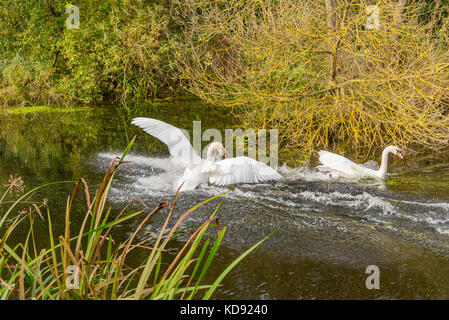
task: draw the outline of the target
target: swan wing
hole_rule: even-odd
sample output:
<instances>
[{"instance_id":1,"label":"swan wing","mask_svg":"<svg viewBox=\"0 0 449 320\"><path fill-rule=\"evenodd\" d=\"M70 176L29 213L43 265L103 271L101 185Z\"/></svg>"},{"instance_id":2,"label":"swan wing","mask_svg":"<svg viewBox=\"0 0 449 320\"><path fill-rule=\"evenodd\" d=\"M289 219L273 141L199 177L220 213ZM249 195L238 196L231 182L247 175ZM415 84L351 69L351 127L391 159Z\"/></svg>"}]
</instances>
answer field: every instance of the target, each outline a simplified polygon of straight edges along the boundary
<instances>
[{"instance_id":1,"label":"swan wing","mask_svg":"<svg viewBox=\"0 0 449 320\"><path fill-rule=\"evenodd\" d=\"M257 183L281 179L282 177L277 171L263 163L247 157L242 156L240 157L224 159L215 163L216 168L209 176L209 182L213 184L221 186L242 183Z\"/></svg>"},{"instance_id":2,"label":"swan wing","mask_svg":"<svg viewBox=\"0 0 449 320\"><path fill-rule=\"evenodd\" d=\"M353 176L364 175L368 172L364 172L370 169L363 167L344 157L340 155L326 151L322 150L319 153L319 161L322 163L324 167L344 173L346 175Z\"/></svg>"},{"instance_id":3,"label":"swan wing","mask_svg":"<svg viewBox=\"0 0 449 320\"><path fill-rule=\"evenodd\" d=\"M143 129L147 133L160 140L167 145L174 164L180 166L187 167L195 163L201 164L202 160L194 150L187 138L181 130L169 124L159 120L148 118L140 117L138 118L134 118L131 123Z\"/></svg>"}]
</instances>

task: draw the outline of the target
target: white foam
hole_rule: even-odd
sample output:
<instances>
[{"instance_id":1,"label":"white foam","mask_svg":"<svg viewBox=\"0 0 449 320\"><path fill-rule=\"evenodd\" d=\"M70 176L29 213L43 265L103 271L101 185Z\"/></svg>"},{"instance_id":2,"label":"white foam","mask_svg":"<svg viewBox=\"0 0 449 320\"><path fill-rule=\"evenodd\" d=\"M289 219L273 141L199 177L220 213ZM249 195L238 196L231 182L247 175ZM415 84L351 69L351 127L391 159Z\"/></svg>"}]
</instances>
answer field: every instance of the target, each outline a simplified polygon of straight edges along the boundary
<instances>
[{"instance_id":1,"label":"white foam","mask_svg":"<svg viewBox=\"0 0 449 320\"><path fill-rule=\"evenodd\" d=\"M261 205L277 209L286 209L291 208L303 211L328 212L331 207L340 208L336 211L346 211L351 215L361 215L371 219L380 219L387 224L393 223L388 217L393 217L431 227L440 234L449 234L449 202L423 202L394 199L373 195L364 191L358 194L345 193L336 191L332 192L316 191L293 191L283 188L284 182L280 181L273 184L245 184L234 187L226 196L231 199L250 199ZM166 198L174 195L176 190L175 186L182 174L182 169L175 167L168 158L160 158L128 154L124 160L131 162L124 169L119 171L119 178L125 179L125 183L113 184L111 191L111 201L121 202L128 201L136 195L141 196L145 200L145 196ZM300 180L308 182L315 181L330 181L339 177L307 167L290 168L284 164L278 171L290 182ZM225 192L228 188L210 185L205 187L201 187L189 192L204 197L204 195L213 196ZM113 158L120 157L120 153L100 153L97 158L105 160L99 163L102 167Z\"/></svg>"},{"instance_id":2,"label":"white foam","mask_svg":"<svg viewBox=\"0 0 449 320\"><path fill-rule=\"evenodd\" d=\"M170 172L174 170L179 171L177 167L173 165L169 158L164 158L141 156L139 155L127 154L124 160L134 165L147 168L150 172L155 168L164 170ZM120 158L122 154L116 153L99 153L97 157L110 160L114 158Z\"/></svg>"},{"instance_id":3,"label":"white foam","mask_svg":"<svg viewBox=\"0 0 449 320\"><path fill-rule=\"evenodd\" d=\"M290 181L298 180L302 180L310 182L311 181L327 181L334 180L339 178L339 176L331 172L325 172L317 170L313 168L310 168L306 166L296 167L298 168L290 168L284 163L278 170L281 175L285 178Z\"/></svg>"},{"instance_id":4,"label":"white foam","mask_svg":"<svg viewBox=\"0 0 449 320\"><path fill-rule=\"evenodd\" d=\"M304 204L296 203L292 201L283 199L284 198L279 197L275 197L271 196L266 193L260 194L262 193L257 193L250 191L244 191L238 188L236 188L230 193L230 197L235 196L242 198L250 198L248 199L267 201L285 206L290 207L297 207L304 208L305 206Z\"/></svg>"},{"instance_id":5,"label":"white foam","mask_svg":"<svg viewBox=\"0 0 449 320\"><path fill-rule=\"evenodd\" d=\"M401 202L406 204L410 204L420 206L434 208L440 208L449 211L449 203L445 202L429 203L425 202L411 201L402 200Z\"/></svg>"},{"instance_id":6,"label":"white foam","mask_svg":"<svg viewBox=\"0 0 449 320\"><path fill-rule=\"evenodd\" d=\"M132 195L161 197L160 196L174 195L176 191L176 185L182 173L181 169L173 165L169 158L162 158L142 156L138 155L129 154L124 158L128 163L118 172L118 176L127 180L127 183L120 183L120 188L115 187L114 182L111 191L111 200L118 202L129 201ZM97 158L108 160L122 156L118 153L99 153ZM102 167L105 164L101 163Z\"/></svg>"},{"instance_id":7,"label":"white foam","mask_svg":"<svg viewBox=\"0 0 449 320\"><path fill-rule=\"evenodd\" d=\"M383 215L398 215L399 213L393 205L380 197L373 196L366 192L358 195L354 195L343 193L337 192L327 193L304 191L297 195L300 196L307 200L316 202L322 204L334 206L341 206L351 208L355 208L360 209L364 211L368 211L370 209L376 208L380 209Z\"/></svg>"}]
</instances>

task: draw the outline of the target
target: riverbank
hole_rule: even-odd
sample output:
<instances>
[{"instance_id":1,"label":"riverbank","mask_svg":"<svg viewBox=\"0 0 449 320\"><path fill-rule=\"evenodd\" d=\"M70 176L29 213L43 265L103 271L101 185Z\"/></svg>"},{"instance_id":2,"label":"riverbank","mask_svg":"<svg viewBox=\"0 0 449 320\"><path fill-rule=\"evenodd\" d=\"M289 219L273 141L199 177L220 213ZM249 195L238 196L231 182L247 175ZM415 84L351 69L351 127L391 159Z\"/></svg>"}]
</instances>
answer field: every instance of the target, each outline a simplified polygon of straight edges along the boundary
<instances>
[{"instance_id":1,"label":"riverbank","mask_svg":"<svg viewBox=\"0 0 449 320\"><path fill-rule=\"evenodd\" d=\"M104 1L100 7L94 0L71 5L72 14L66 13L65 3L41 1L30 3L14 0L1 9L5 17L0 23L2 50L0 54L0 106L65 105L120 105L129 111L141 102L159 98L176 98L190 96L223 109L223 113L233 112L245 128L278 129L282 154L296 153L288 158L302 162L312 159L319 149L331 149L336 152L349 154L360 162L379 157L379 149L391 144L423 154L449 151L448 89L449 85L448 42L448 7L440 2L417 1L407 7L395 1L382 0L375 5L379 14L377 27L368 26L370 5L347 1L335 2L286 1L278 2L252 0L242 5L240 1L222 2L165 0L132 2L119 0ZM74 12L81 13L77 27L73 27Z\"/></svg>"}]
</instances>

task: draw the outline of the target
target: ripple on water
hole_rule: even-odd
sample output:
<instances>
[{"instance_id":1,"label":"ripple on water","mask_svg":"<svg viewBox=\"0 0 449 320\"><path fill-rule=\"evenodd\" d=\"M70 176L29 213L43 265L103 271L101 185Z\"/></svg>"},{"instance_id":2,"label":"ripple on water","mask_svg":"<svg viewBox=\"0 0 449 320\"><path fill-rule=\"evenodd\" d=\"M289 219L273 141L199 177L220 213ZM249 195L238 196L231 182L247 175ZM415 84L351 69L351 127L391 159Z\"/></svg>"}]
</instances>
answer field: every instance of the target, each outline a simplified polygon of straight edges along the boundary
<instances>
[{"instance_id":1,"label":"ripple on water","mask_svg":"<svg viewBox=\"0 0 449 320\"><path fill-rule=\"evenodd\" d=\"M247 214L264 212L279 215L281 211L289 214L285 221L298 225L322 228L323 224L333 225L325 215L337 215L358 218L377 225L382 224L392 229L410 228L424 230L431 230L443 235L449 234L449 203L441 202L412 201L402 199L396 194L372 184L362 184L351 181L346 181L331 174L308 167L289 168L285 164L278 169L285 179L278 182L254 185L243 184L227 188L210 186L189 191L189 204L201 202L208 197L230 190L226 197L233 200L226 204L233 218L249 201L256 210L245 210ZM144 200L168 200L174 196L179 177L183 171L171 164L170 159L129 154L125 159L129 162L124 170L119 171L117 175L118 182L111 187L111 198L114 203L127 202L136 194ZM120 153L99 153L94 164L102 168L113 158L120 157ZM311 217L320 213L320 218L306 220L305 216ZM342 224L339 228L346 228Z\"/></svg>"}]
</instances>

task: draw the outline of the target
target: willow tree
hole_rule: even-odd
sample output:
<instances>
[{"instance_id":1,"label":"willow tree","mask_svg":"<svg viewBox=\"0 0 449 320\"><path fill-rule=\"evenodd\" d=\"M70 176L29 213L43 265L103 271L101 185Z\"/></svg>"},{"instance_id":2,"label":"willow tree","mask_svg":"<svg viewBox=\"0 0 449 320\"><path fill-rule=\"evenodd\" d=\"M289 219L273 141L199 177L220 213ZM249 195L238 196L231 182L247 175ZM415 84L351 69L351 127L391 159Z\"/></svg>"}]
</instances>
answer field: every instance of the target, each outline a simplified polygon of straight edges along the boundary
<instances>
[{"instance_id":1,"label":"willow tree","mask_svg":"<svg viewBox=\"0 0 449 320\"><path fill-rule=\"evenodd\" d=\"M307 157L320 148L334 148L371 156L387 144L393 143L415 151L444 150L448 147L449 119L447 115L449 78L447 3L437 2L432 5L422 1L385 0L375 1L327 0L315 2L303 0L249 0L211 1L185 0L179 2L176 11L182 27L185 46L176 55L181 72L180 76L191 92L203 99L220 106L239 109L239 114L248 126L279 128L283 146L301 149Z\"/></svg>"}]
</instances>

